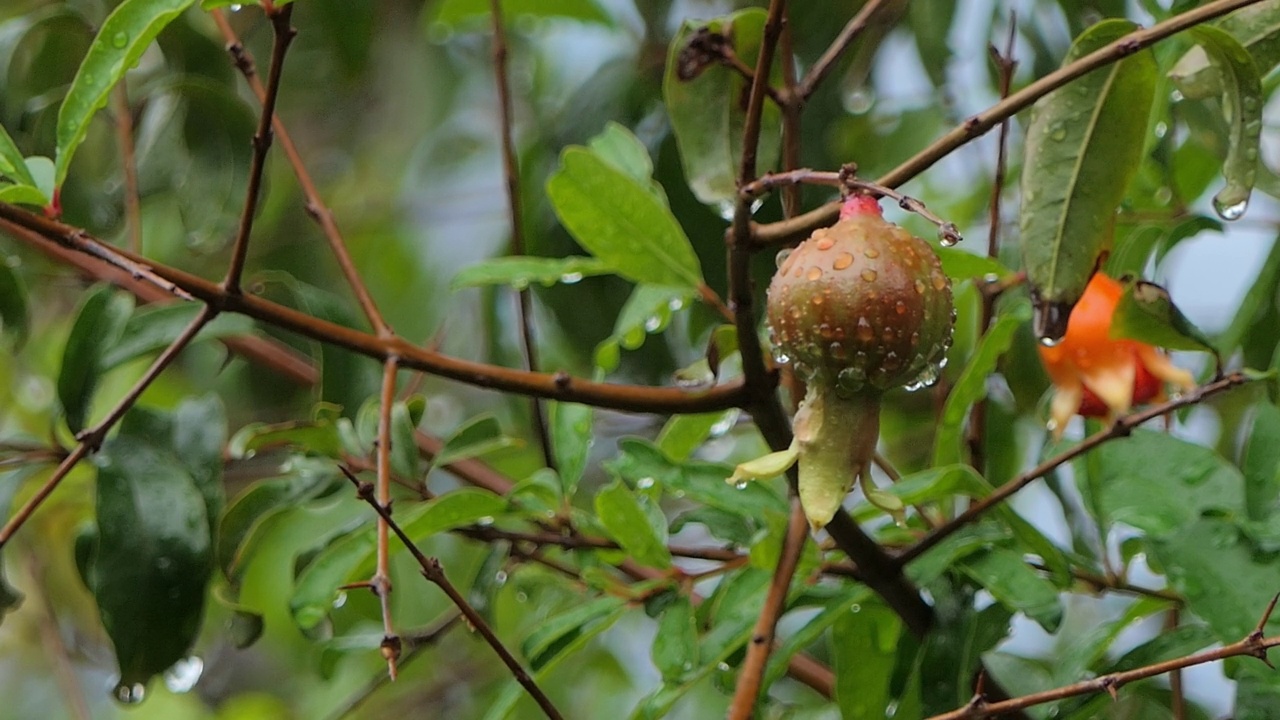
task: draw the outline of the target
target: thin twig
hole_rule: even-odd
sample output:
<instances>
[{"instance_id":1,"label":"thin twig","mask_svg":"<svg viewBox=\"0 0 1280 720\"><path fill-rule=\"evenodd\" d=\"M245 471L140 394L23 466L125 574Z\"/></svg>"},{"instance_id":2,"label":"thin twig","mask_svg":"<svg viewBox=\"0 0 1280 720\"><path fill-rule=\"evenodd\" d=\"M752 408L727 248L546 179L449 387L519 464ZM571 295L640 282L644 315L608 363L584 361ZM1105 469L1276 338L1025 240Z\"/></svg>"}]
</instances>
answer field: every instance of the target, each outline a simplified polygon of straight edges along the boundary
<instances>
[{"instance_id":1,"label":"thin twig","mask_svg":"<svg viewBox=\"0 0 1280 720\"><path fill-rule=\"evenodd\" d=\"M1239 641L1223 647L1153 664L1132 670L1108 674L1055 689L989 704L980 693L964 707L929 718L929 720L969 720L994 716L1076 696L1091 695L1107 692L1114 698L1121 687L1132 682L1231 657L1252 656L1271 666L1266 654L1270 648L1280 646L1280 636L1264 638L1263 630L1275 606L1278 596L1273 598L1255 629Z\"/></svg>"},{"instance_id":2,"label":"thin twig","mask_svg":"<svg viewBox=\"0 0 1280 720\"><path fill-rule=\"evenodd\" d=\"M72 717L78 720L89 720L92 716L88 706L83 688L77 678L73 664L59 626L56 612L46 591L50 586L43 576L43 564L39 554L33 550L26 555L27 573L37 591L33 593L38 597L37 622L43 647L50 661L56 683Z\"/></svg>"},{"instance_id":3,"label":"thin twig","mask_svg":"<svg viewBox=\"0 0 1280 720\"><path fill-rule=\"evenodd\" d=\"M215 283L178 269L156 263L151 271L188 298L194 297L223 311L245 315L306 337L383 361L390 355L399 356L401 368L418 370L480 387L632 412L671 413L700 413L743 406L747 389L739 378L698 393L672 387L655 387L599 382L573 377L565 373L536 373L451 357L416 345L400 337L385 338L333 323L251 294L232 294ZM68 244L68 236L76 237L95 254L102 242L74 227L34 214L12 204L0 202L0 217L56 243ZM131 254L123 250L118 253L128 260Z\"/></svg>"},{"instance_id":4,"label":"thin twig","mask_svg":"<svg viewBox=\"0 0 1280 720\"><path fill-rule=\"evenodd\" d=\"M131 293L144 302L159 303L174 301L174 295L152 283L137 277L92 255L82 253L59 244L47 242L44 236L0 218L0 231L36 249L55 261L74 267L85 277L108 282ZM290 347L274 339L250 335L236 335L219 340L227 349L254 363L272 369L297 385L312 386L318 382L320 375L310 360Z\"/></svg>"},{"instance_id":5,"label":"thin twig","mask_svg":"<svg viewBox=\"0 0 1280 720\"><path fill-rule=\"evenodd\" d=\"M430 626L419 631L406 631L401 638L406 649L399 663L401 670L426 650L435 644L457 625L462 618L461 613L455 609L450 611L441 619ZM332 720L339 720L349 716L364 704L377 691L391 682L390 675L380 672L362 688L346 700L342 706L328 716Z\"/></svg>"},{"instance_id":6,"label":"thin twig","mask_svg":"<svg viewBox=\"0 0 1280 720\"><path fill-rule=\"evenodd\" d=\"M119 147L123 180L122 187L126 234L129 240L128 247L135 253L142 253L142 224L137 167L133 134L132 112L130 106L126 79L122 78L111 93L111 97Z\"/></svg>"},{"instance_id":7,"label":"thin twig","mask_svg":"<svg viewBox=\"0 0 1280 720\"><path fill-rule=\"evenodd\" d=\"M306 201L306 211L319 225L333 253L338 266L375 333L382 335L388 331L387 325L351 258L331 210L323 201L284 123L278 116L273 116L273 129L278 142L297 179ZM220 9L215 9L210 13L227 43L227 49L235 65L246 79L260 103L266 102L266 91L257 74L253 57L246 49Z\"/></svg>"},{"instance_id":8,"label":"thin twig","mask_svg":"<svg viewBox=\"0 0 1280 720\"><path fill-rule=\"evenodd\" d=\"M1184 695L1182 669L1173 669L1169 674L1171 697L1171 708L1174 720L1186 720L1186 704ZM1164 629L1169 632L1176 631L1179 625L1180 608L1176 605L1167 612Z\"/></svg>"},{"instance_id":9,"label":"thin twig","mask_svg":"<svg viewBox=\"0 0 1280 720\"><path fill-rule=\"evenodd\" d=\"M1010 121L1006 117L1000 124L998 139L996 164L989 206L987 256L991 259L998 259L1001 218L1001 201L1005 183L1008 139ZM987 410L987 399L984 394L974 404L970 412L966 439L970 452L970 464L981 473L986 473L985 441ZM988 50L1000 73L999 87L1001 99L1006 98L1009 94L1017 63L1013 56L1017 25L1016 13L1010 11L1009 29L1003 54L992 45ZM996 296L991 293L981 293L981 304L980 333L985 336L993 319Z\"/></svg>"},{"instance_id":10,"label":"thin twig","mask_svg":"<svg viewBox=\"0 0 1280 720\"><path fill-rule=\"evenodd\" d=\"M849 21L838 36L812 67L801 82L794 96L790 99L794 102L805 103L816 89L818 84L824 79L847 49L868 25L872 17L889 0L868 0Z\"/></svg>"},{"instance_id":11,"label":"thin twig","mask_svg":"<svg viewBox=\"0 0 1280 720\"><path fill-rule=\"evenodd\" d=\"M289 24L294 4L289 4L277 9L265 9L270 19L275 34L265 96L256 131L252 140L252 151L246 194L227 272L222 286L230 292L239 294L242 275L247 258L247 250L261 192L261 186L267 154L272 143L272 122L286 51L297 31Z\"/></svg>"},{"instance_id":12,"label":"thin twig","mask_svg":"<svg viewBox=\"0 0 1280 720\"><path fill-rule=\"evenodd\" d=\"M359 497L370 505L387 524L417 561L424 576L443 591L463 614L470 626L480 633L518 681L532 697L546 715L553 720L561 720L562 716L530 675L504 645L481 615L472 607L447 578L438 559L427 557L393 519L389 508L378 502L374 495L374 488L371 484L362 482L343 466L342 471L355 486Z\"/></svg>"},{"instance_id":13,"label":"thin twig","mask_svg":"<svg viewBox=\"0 0 1280 720\"><path fill-rule=\"evenodd\" d=\"M490 0L493 36L492 52L499 107L501 149L511 232L511 249L513 255L524 255L526 250L524 238L519 185L519 166L513 139L513 114L507 69L508 47L505 30L505 23L500 0ZM518 314L521 348L526 370L535 371L539 368L537 349L533 333L532 289L525 287L517 291ZM532 424L539 442L546 467L557 469L545 410L539 398L529 397Z\"/></svg>"},{"instance_id":14,"label":"thin twig","mask_svg":"<svg viewBox=\"0 0 1280 720\"><path fill-rule=\"evenodd\" d=\"M1197 404L1207 398L1248 382L1251 378L1240 372L1235 372L1167 402L1121 417L1109 427L1090 436L1068 450L1045 461L1026 473L1006 483L943 526L932 532L898 556L897 561L902 564L909 563L961 528L971 523L986 511L1002 502L1030 483L1075 458L1111 440L1129 435L1133 429L1147 421L1185 407Z\"/></svg>"},{"instance_id":15,"label":"thin twig","mask_svg":"<svg viewBox=\"0 0 1280 720\"><path fill-rule=\"evenodd\" d=\"M76 446L57 467L46 481L0 529L0 547L1 549L61 482L80 460L100 447L106 434L136 402L141 395L159 376L163 371L194 338L199 331L217 314L215 310L206 305L200 314L190 322L182 332L157 358L143 375L97 425L78 434Z\"/></svg>"},{"instance_id":16,"label":"thin twig","mask_svg":"<svg viewBox=\"0 0 1280 720\"><path fill-rule=\"evenodd\" d=\"M1217 0L1197 7L1147 28L1135 31L1044 76L982 112L971 117L877 180L880 185L896 188L909 181L955 150L989 131L1005 119L1028 107L1047 94L1090 72L1118 61L1177 33L1257 2L1261 0ZM839 203L830 203L799 216L752 228L753 245L783 244L807 235L814 229L832 224L838 216Z\"/></svg>"},{"instance_id":17,"label":"thin twig","mask_svg":"<svg viewBox=\"0 0 1280 720\"><path fill-rule=\"evenodd\" d=\"M731 720L749 720L753 716L768 658L773 646L777 622L781 614L807 538L807 521L798 499L793 497L791 512L778 563L750 640L727 717Z\"/></svg>"},{"instance_id":18,"label":"thin twig","mask_svg":"<svg viewBox=\"0 0 1280 720\"><path fill-rule=\"evenodd\" d=\"M378 597L383 621L384 636L381 647L383 655L387 661L389 678L395 681L402 642L395 630L391 615L390 596L392 589L388 525L386 520L379 516L376 529L377 543L376 571L370 581L370 587ZM386 509L388 517L391 512L390 490L392 469L391 464L392 435L391 428L392 411L395 400L395 386L398 365L394 355L385 359L381 386L376 454L376 498L379 505Z\"/></svg>"}]
</instances>

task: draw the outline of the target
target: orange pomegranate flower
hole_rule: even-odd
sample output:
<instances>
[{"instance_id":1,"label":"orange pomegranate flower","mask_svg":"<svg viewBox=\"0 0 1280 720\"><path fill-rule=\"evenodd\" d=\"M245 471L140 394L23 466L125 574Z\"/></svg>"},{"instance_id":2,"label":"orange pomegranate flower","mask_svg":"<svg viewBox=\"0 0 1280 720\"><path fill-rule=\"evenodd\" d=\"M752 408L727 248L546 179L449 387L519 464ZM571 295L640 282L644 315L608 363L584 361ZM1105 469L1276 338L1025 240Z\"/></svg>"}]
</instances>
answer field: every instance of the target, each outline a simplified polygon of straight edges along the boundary
<instances>
[{"instance_id":1,"label":"orange pomegranate flower","mask_svg":"<svg viewBox=\"0 0 1280 720\"><path fill-rule=\"evenodd\" d=\"M1137 341L1110 338L1112 318L1124 291L1121 284L1099 272L1090 281L1081 299L1071 312L1065 337L1053 347L1040 346L1040 355L1055 389L1051 410L1051 430L1059 438L1072 415L1114 418L1136 404L1164 400L1164 383L1170 383L1186 391L1195 388L1194 379L1188 371L1177 367L1158 349Z\"/></svg>"}]
</instances>

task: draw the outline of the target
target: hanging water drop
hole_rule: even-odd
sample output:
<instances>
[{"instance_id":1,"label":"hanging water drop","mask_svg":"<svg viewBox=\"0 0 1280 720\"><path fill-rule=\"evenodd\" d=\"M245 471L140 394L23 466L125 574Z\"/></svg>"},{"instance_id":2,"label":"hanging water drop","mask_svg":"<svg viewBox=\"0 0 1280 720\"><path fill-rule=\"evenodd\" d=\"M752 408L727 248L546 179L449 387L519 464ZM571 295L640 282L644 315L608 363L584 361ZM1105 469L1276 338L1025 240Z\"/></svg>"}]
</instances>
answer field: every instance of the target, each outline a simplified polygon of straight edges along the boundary
<instances>
[{"instance_id":1,"label":"hanging water drop","mask_svg":"<svg viewBox=\"0 0 1280 720\"><path fill-rule=\"evenodd\" d=\"M956 225L948 222L941 225L938 231L938 236L940 244L945 247L953 247L963 240Z\"/></svg>"},{"instance_id":2,"label":"hanging water drop","mask_svg":"<svg viewBox=\"0 0 1280 720\"><path fill-rule=\"evenodd\" d=\"M145 698L146 687L141 683L126 684L122 682L117 685L113 691L113 697L120 703L128 705L136 705L142 702Z\"/></svg>"},{"instance_id":3,"label":"hanging water drop","mask_svg":"<svg viewBox=\"0 0 1280 720\"><path fill-rule=\"evenodd\" d=\"M1228 194L1225 190L1213 198L1213 205L1216 212L1223 220L1232 221L1238 220L1245 212L1248 206L1248 198L1247 193L1243 199L1236 200L1237 193Z\"/></svg>"},{"instance_id":4,"label":"hanging water drop","mask_svg":"<svg viewBox=\"0 0 1280 720\"><path fill-rule=\"evenodd\" d=\"M203 660L197 656L191 656L179 660L166 671L163 678L165 685L170 692L177 693L186 693L193 689L201 677L204 667Z\"/></svg>"},{"instance_id":5,"label":"hanging water drop","mask_svg":"<svg viewBox=\"0 0 1280 720\"><path fill-rule=\"evenodd\" d=\"M569 272L561 275L559 279L562 284L575 284L582 280L584 276L584 274L580 272Z\"/></svg>"},{"instance_id":6,"label":"hanging water drop","mask_svg":"<svg viewBox=\"0 0 1280 720\"><path fill-rule=\"evenodd\" d=\"M1067 303L1057 302L1041 302L1036 305L1033 327L1035 334L1039 337L1040 343L1046 347L1052 347L1059 343L1066 333L1072 305Z\"/></svg>"}]
</instances>

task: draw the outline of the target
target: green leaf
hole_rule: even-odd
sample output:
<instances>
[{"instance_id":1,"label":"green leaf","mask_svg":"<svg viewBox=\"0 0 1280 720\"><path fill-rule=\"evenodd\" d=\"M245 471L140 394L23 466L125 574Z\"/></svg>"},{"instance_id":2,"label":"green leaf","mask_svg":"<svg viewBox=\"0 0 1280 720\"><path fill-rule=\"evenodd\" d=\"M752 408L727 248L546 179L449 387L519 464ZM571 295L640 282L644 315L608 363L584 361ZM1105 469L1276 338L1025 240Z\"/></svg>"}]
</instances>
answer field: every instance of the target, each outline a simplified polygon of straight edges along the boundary
<instances>
[{"instance_id":1,"label":"green leaf","mask_svg":"<svg viewBox=\"0 0 1280 720\"><path fill-rule=\"evenodd\" d=\"M625 610L626 602L622 598L604 597L573 607L565 612L541 622L522 644L522 652L529 662L531 671L538 671L574 642L579 635L590 632L591 626L598 623L609 625L616 619L616 615Z\"/></svg>"},{"instance_id":2,"label":"green leaf","mask_svg":"<svg viewBox=\"0 0 1280 720\"><path fill-rule=\"evenodd\" d=\"M1 124L0 127L0 177L7 177L11 179L18 185L35 186L35 181L28 169L24 158L9 134Z\"/></svg>"},{"instance_id":3,"label":"green leaf","mask_svg":"<svg viewBox=\"0 0 1280 720\"><path fill-rule=\"evenodd\" d=\"M642 183L650 183L653 170L653 165L646 146L629 130L617 122L611 121L606 124L605 130L588 142L589 149L605 161Z\"/></svg>"},{"instance_id":4,"label":"green leaf","mask_svg":"<svg viewBox=\"0 0 1280 720\"><path fill-rule=\"evenodd\" d=\"M623 438L618 441L619 456L605 464L607 469L634 484L639 484L647 480L661 483L665 491L693 502L713 507L745 517L762 519L771 514L785 514L788 510L788 503L778 492L763 483L750 483L739 489L724 482L734 469L726 464L693 461L678 464L668 458L651 442L637 438Z\"/></svg>"},{"instance_id":5,"label":"green leaf","mask_svg":"<svg viewBox=\"0 0 1280 720\"><path fill-rule=\"evenodd\" d=\"M227 630L233 646L238 649L244 649L254 644L262 635L265 629L265 621L263 615L239 603L225 586L218 586L213 590L212 597L223 609L231 614L231 618L227 624Z\"/></svg>"},{"instance_id":6,"label":"green leaf","mask_svg":"<svg viewBox=\"0 0 1280 720\"><path fill-rule=\"evenodd\" d=\"M656 515L642 506L642 501L647 503L621 481L617 481L598 492L595 498L595 509L600 522L612 537L618 542L631 558L642 564L660 568L671 567L671 557L666 545L666 521L659 523L654 520L661 517L660 510Z\"/></svg>"},{"instance_id":7,"label":"green leaf","mask_svg":"<svg viewBox=\"0 0 1280 720\"><path fill-rule=\"evenodd\" d=\"M504 18L508 21L521 15L542 18L565 18L600 24L610 24L611 18L600 6L596 0L502 0L501 4ZM491 8L489 0L442 0L433 20L456 30L470 29L478 21L487 21Z\"/></svg>"},{"instance_id":8,"label":"green leaf","mask_svg":"<svg viewBox=\"0 0 1280 720\"><path fill-rule=\"evenodd\" d=\"M577 242L620 275L635 282L694 289L703 283L700 266L689 240L669 208L643 185L592 151L575 145L562 152L560 166L547 182L547 191L558 217Z\"/></svg>"},{"instance_id":9,"label":"green leaf","mask_svg":"<svg viewBox=\"0 0 1280 720\"><path fill-rule=\"evenodd\" d=\"M15 348L20 348L25 342L29 334L30 322L29 294L25 283L7 259L0 257L0 320L3 324L3 331L13 338Z\"/></svg>"},{"instance_id":10,"label":"green leaf","mask_svg":"<svg viewBox=\"0 0 1280 720\"><path fill-rule=\"evenodd\" d=\"M88 583L94 595L105 628L114 645L123 687L144 683L187 654L198 633L202 619L206 586L213 569L212 531L207 499L183 459L160 437L146 431L158 422L136 408L127 415L119 434L106 442L98 456L97 518L98 536L96 551L89 563Z\"/></svg>"},{"instance_id":11,"label":"green leaf","mask_svg":"<svg viewBox=\"0 0 1280 720\"><path fill-rule=\"evenodd\" d=\"M1057 589L1028 566L1019 553L1001 548L995 548L979 554L969 556L957 563L960 569L984 588L998 601L1011 610L1022 612L1042 626L1046 632L1054 633L1061 622L1063 612Z\"/></svg>"},{"instance_id":12,"label":"green leaf","mask_svg":"<svg viewBox=\"0 0 1280 720\"><path fill-rule=\"evenodd\" d=\"M455 430L446 440L441 450L433 460L433 467L438 467L462 460L481 456L502 449L517 445L518 441L504 434L497 418L488 414L483 414L469 420Z\"/></svg>"},{"instance_id":13,"label":"green leaf","mask_svg":"<svg viewBox=\"0 0 1280 720\"><path fill-rule=\"evenodd\" d=\"M171 344L190 324L203 309L203 304L183 302L156 306L147 306L132 315L122 330L117 341L103 352L100 369L104 372L136 359L162 350ZM216 317L202 328L196 337L196 341L222 338L252 333L254 322L246 316L226 313Z\"/></svg>"},{"instance_id":14,"label":"green leaf","mask_svg":"<svg viewBox=\"0 0 1280 720\"><path fill-rule=\"evenodd\" d=\"M0 518L8 518L12 500L27 473L20 470L0 473ZM4 554L0 548L0 625L7 613L17 608L23 600L23 595L8 583L4 571Z\"/></svg>"},{"instance_id":15,"label":"green leaf","mask_svg":"<svg viewBox=\"0 0 1280 720\"><path fill-rule=\"evenodd\" d=\"M295 622L303 630L313 628L325 618L338 595L339 586L349 583L360 568L372 565L376 539L373 527L342 537L324 549L303 571L296 581L289 605ZM395 516L398 523L407 535L416 541L433 535L500 515L506 508L507 500L485 491L465 488L441 495L430 501L406 508L402 505Z\"/></svg>"},{"instance_id":16,"label":"green leaf","mask_svg":"<svg viewBox=\"0 0 1280 720\"><path fill-rule=\"evenodd\" d=\"M670 322L673 312L682 307L689 301L690 293L684 289L664 286L641 284L635 287L619 314L612 335L597 346L595 353L595 364L606 372L616 369L620 361L620 349L633 350L639 348L645 341L648 335L662 332Z\"/></svg>"},{"instance_id":17,"label":"green leaf","mask_svg":"<svg viewBox=\"0 0 1280 720\"><path fill-rule=\"evenodd\" d=\"M1156 65L1150 50L1141 50L1126 59L1082 77L1050 93L1034 106L1026 135L1020 224L1025 265L1031 286L1039 301L1070 307L1080 298L1102 251L1110 245L1113 216L1141 162L1147 123L1156 81ZM1112 19L1099 22L1076 39L1063 63L1069 63L1133 31L1137 26L1125 20Z\"/></svg>"},{"instance_id":18,"label":"green leaf","mask_svg":"<svg viewBox=\"0 0 1280 720\"><path fill-rule=\"evenodd\" d=\"M902 623L895 613L877 603L866 603L856 612L847 612L841 615L833 627L830 645L836 675L835 698L843 720L883 720L891 699L890 684L895 665L902 628Z\"/></svg>"},{"instance_id":19,"label":"green leaf","mask_svg":"<svg viewBox=\"0 0 1280 720\"><path fill-rule=\"evenodd\" d=\"M49 198L36 187L24 185L7 185L0 187L0 201L15 204L35 205L43 207L48 204Z\"/></svg>"},{"instance_id":20,"label":"green leaf","mask_svg":"<svg viewBox=\"0 0 1280 720\"><path fill-rule=\"evenodd\" d=\"M733 207L737 197L737 178L742 156L748 82L736 71L712 59L697 60L697 49L689 49L690 41L704 28L725 38L738 58L751 67L755 67L767 14L761 8L749 8L712 21L686 21L672 40L663 81L663 95L687 180L696 197L702 202L722 210ZM757 169L761 173L775 166L779 154L781 131L781 112L771 100L766 99L762 113ZM779 64L775 62L771 80L776 88L781 86Z\"/></svg>"},{"instance_id":21,"label":"green leaf","mask_svg":"<svg viewBox=\"0 0 1280 720\"><path fill-rule=\"evenodd\" d=\"M1004 278L1012 274L1012 271L997 260L955 247L933 247L934 251L941 261L942 268L946 275L956 281L993 276L997 278Z\"/></svg>"},{"instance_id":22,"label":"green leaf","mask_svg":"<svg viewBox=\"0 0 1280 720\"><path fill-rule=\"evenodd\" d=\"M464 269L455 276L451 284L454 290L467 287L494 285L507 285L521 290L535 283L550 286L558 283L573 284L585 277L614 273L612 267L601 260L591 257L573 256L562 258L552 258L524 256L494 258Z\"/></svg>"},{"instance_id":23,"label":"green leaf","mask_svg":"<svg viewBox=\"0 0 1280 720\"><path fill-rule=\"evenodd\" d=\"M28 171L34 180L36 189L46 198L52 198L55 193L55 169L53 161L48 158L39 156L33 156L25 159Z\"/></svg>"},{"instance_id":24,"label":"green leaf","mask_svg":"<svg viewBox=\"0 0 1280 720\"><path fill-rule=\"evenodd\" d=\"M223 452L227 440L226 415L221 401L216 395L211 394L201 397L190 397L183 399L173 413L169 432L173 451L187 469L205 499L207 514L210 519L210 527L216 527L216 519L221 516L226 503L223 476L224 463Z\"/></svg>"},{"instance_id":25,"label":"green leaf","mask_svg":"<svg viewBox=\"0 0 1280 720\"><path fill-rule=\"evenodd\" d=\"M651 654L655 666L666 681L677 681L686 675L696 667L700 667L697 627L692 605L684 595L680 595L662 613L652 647Z\"/></svg>"},{"instance_id":26,"label":"green leaf","mask_svg":"<svg viewBox=\"0 0 1280 720\"><path fill-rule=\"evenodd\" d=\"M1105 444L1092 452L1089 476L1090 494L1095 497L1105 516L1101 521L1126 523L1156 537L1193 523L1203 512L1215 510L1238 511L1243 509L1244 482L1239 471L1212 450L1159 432L1136 429L1129 438Z\"/></svg>"},{"instance_id":27,"label":"green leaf","mask_svg":"<svg viewBox=\"0 0 1280 720\"><path fill-rule=\"evenodd\" d=\"M106 104L108 93L138 61L143 53L163 28L192 4L195 0L124 0L107 17L80 66L59 111L57 126L57 149L55 165L55 185L60 187L65 179L73 154L84 139L92 116Z\"/></svg>"},{"instance_id":28,"label":"green leaf","mask_svg":"<svg viewBox=\"0 0 1280 720\"><path fill-rule=\"evenodd\" d=\"M390 432L391 438L390 459L393 472L401 478L411 480L420 479L422 462L415 436L416 424L413 413L406 402L395 402L392 407Z\"/></svg>"},{"instance_id":29,"label":"green leaf","mask_svg":"<svg viewBox=\"0 0 1280 720\"><path fill-rule=\"evenodd\" d=\"M304 458L293 458L283 468L285 474L282 478L259 481L244 492L227 508L220 521L216 557L218 566L232 587L238 584L254 548L248 540L270 520L289 508L300 506L334 488L340 474L330 461L310 461Z\"/></svg>"},{"instance_id":30,"label":"green leaf","mask_svg":"<svg viewBox=\"0 0 1280 720\"><path fill-rule=\"evenodd\" d=\"M1280 283L1280 237L1273 244L1253 283L1247 291L1229 325L1219 337L1218 347L1226 355L1230 355L1243 347L1247 350L1252 342L1251 331L1266 318L1275 316L1276 310L1274 299L1277 287ZM1274 340L1265 344L1266 358L1270 358L1275 346ZM1245 360L1246 366L1260 367L1264 363L1251 362L1247 351Z\"/></svg>"},{"instance_id":31,"label":"green leaf","mask_svg":"<svg viewBox=\"0 0 1280 720\"><path fill-rule=\"evenodd\" d=\"M1106 670L1107 673L1127 671L1189 655L1206 648L1215 643L1215 636L1205 624L1191 624L1163 630L1154 638L1128 651Z\"/></svg>"},{"instance_id":32,"label":"green leaf","mask_svg":"<svg viewBox=\"0 0 1280 720\"><path fill-rule=\"evenodd\" d=\"M1267 75L1280 61L1280 3L1262 2L1238 10L1216 21L1212 27L1226 32L1234 41L1246 49L1260 74ZM1196 46L1187 51L1169 74L1180 92L1188 99L1203 99L1219 96L1224 90L1223 68L1211 59L1202 46Z\"/></svg>"},{"instance_id":33,"label":"green leaf","mask_svg":"<svg viewBox=\"0 0 1280 720\"><path fill-rule=\"evenodd\" d=\"M553 451L562 485L563 496L572 499L586 468L591 446L594 440L593 430L593 407L572 403L551 402L549 409Z\"/></svg>"},{"instance_id":34,"label":"green leaf","mask_svg":"<svg viewBox=\"0 0 1280 720\"><path fill-rule=\"evenodd\" d=\"M657 446L665 455L676 461L683 461L688 459L698 447L719 429L732 424L738 417L739 411L733 409L725 411L709 413L682 415L675 415L664 425L657 439Z\"/></svg>"},{"instance_id":35,"label":"green leaf","mask_svg":"<svg viewBox=\"0 0 1280 720\"><path fill-rule=\"evenodd\" d=\"M1245 479L1245 511L1250 520L1263 521L1274 515L1277 502L1280 497L1280 409L1268 402L1258 402L1255 407L1255 412L1243 450L1243 460L1241 466Z\"/></svg>"},{"instance_id":36,"label":"green leaf","mask_svg":"<svg viewBox=\"0 0 1280 720\"><path fill-rule=\"evenodd\" d=\"M855 586L841 589L837 594L822 603L818 614L810 618L799 628L782 639L770 654L762 686L763 693L785 675L791 660L796 654L817 643L829 628L834 636L839 636L841 643L846 640L839 625L849 617L865 612L874 613L885 608L876 606L870 598L870 591L864 586ZM886 622L890 629L894 623ZM796 576L801 577L804 570ZM870 655L863 660L870 660Z\"/></svg>"},{"instance_id":37,"label":"green leaf","mask_svg":"<svg viewBox=\"0 0 1280 720\"><path fill-rule=\"evenodd\" d=\"M1247 205L1255 181L1261 142L1263 94L1258 70L1247 50L1226 31L1212 26L1201 26L1190 29L1190 33L1207 52L1222 82L1222 98L1224 112L1229 122L1228 151L1222 168L1226 186L1213 197L1215 211L1225 220L1235 220L1241 217Z\"/></svg>"},{"instance_id":38,"label":"green leaf","mask_svg":"<svg viewBox=\"0 0 1280 720\"><path fill-rule=\"evenodd\" d=\"M986 397L988 377L994 372L1000 357L1011 348L1017 329L1028 321L1031 315L1030 307L1026 302L1003 303L1000 313L981 340L947 397L935 439L934 454L934 465L944 465L961 462L963 453L962 428L973 404Z\"/></svg>"},{"instance_id":39,"label":"green leaf","mask_svg":"<svg viewBox=\"0 0 1280 720\"><path fill-rule=\"evenodd\" d=\"M120 336L133 309L132 296L116 292L111 286L103 285L89 292L81 303L66 343L57 381L57 392L68 426L73 433L79 433L86 426L94 391L104 369L103 360L107 348L112 347Z\"/></svg>"},{"instance_id":40,"label":"green leaf","mask_svg":"<svg viewBox=\"0 0 1280 720\"><path fill-rule=\"evenodd\" d=\"M335 423L336 417L318 413L316 418L308 422L295 421L276 424L252 423L241 428L230 440L227 450L231 457L241 459L252 457L258 450L282 446L294 447L305 453L336 459L342 459L344 449L338 428Z\"/></svg>"},{"instance_id":41,"label":"green leaf","mask_svg":"<svg viewBox=\"0 0 1280 720\"><path fill-rule=\"evenodd\" d=\"M1110 337L1134 339L1151 345L1177 350L1203 350L1218 355L1212 343L1174 304L1168 292L1159 285L1139 280L1127 285L1112 317Z\"/></svg>"},{"instance_id":42,"label":"green leaf","mask_svg":"<svg viewBox=\"0 0 1280 720\"><path fill-rule=\"evenodd\" d=\"M1167 575L1170 585L1186 599L1188 609L1209 625L1218 641L1225 643L1236 642L1252 631L1280 584L1280 570L1272 556L1257 553L1234 526L1222 519L1207 517L1180 526L1162 537L1147 539L1150 550ZM1280 620L1273 616L1263 634L1269 637L1276 634Z\"/></svg>"}]
</instances>

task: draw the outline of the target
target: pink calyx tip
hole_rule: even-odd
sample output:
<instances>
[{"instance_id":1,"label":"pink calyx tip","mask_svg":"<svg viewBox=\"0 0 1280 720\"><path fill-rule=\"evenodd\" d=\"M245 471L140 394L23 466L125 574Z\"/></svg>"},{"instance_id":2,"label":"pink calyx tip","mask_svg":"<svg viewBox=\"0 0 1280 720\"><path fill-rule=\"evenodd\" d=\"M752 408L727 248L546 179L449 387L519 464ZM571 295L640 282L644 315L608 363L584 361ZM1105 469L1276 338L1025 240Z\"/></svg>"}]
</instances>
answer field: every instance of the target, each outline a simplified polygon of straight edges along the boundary
<instances>
[{"instance_id":1,"label":"pink calyx tip","mask_svg":"<svg viewBox=\"0 0 1280 720\"><path fill-rule=\"evenodd\" d=\"M839 216L841 220L857 215L870 214L881 216L882 212L881 208L877 199L868 195L858 194L854 194L845 199L841 207Z\"/></svg>"}]
</instances>

